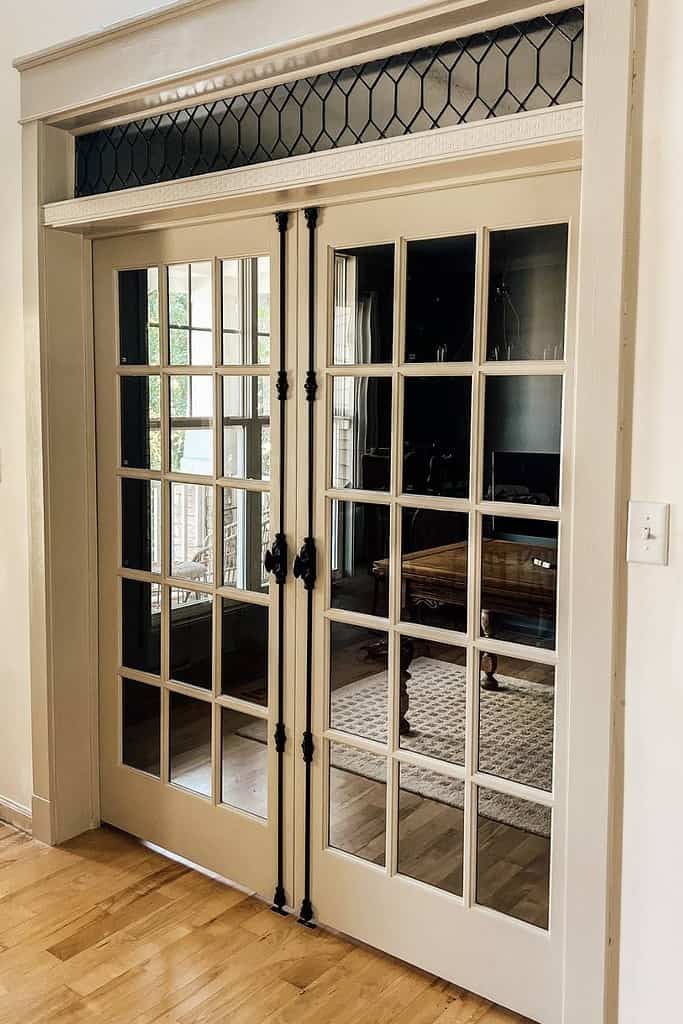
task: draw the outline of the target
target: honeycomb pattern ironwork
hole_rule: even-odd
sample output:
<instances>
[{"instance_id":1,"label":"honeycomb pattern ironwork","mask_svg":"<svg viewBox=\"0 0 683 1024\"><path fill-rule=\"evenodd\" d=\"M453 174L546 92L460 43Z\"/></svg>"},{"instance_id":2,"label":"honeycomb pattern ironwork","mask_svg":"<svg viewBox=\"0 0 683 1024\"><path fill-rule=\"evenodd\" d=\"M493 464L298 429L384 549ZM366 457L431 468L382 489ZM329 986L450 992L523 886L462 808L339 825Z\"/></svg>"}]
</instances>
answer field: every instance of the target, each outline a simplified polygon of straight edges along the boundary
<instances>
[{"instance_id":1,"label":"honeycomb pattern ironwork","mask_svg":"<svg viewBox=\"0 0 683 1024\"><path fill-rule=\"evenodd\" d=\"M577 101L582 98L584 8L576 6L562 12L481 32L475 35L261 89L81 135L76 140L76 196L86 196L264 162Z\"/></svg>"}]
</instances>

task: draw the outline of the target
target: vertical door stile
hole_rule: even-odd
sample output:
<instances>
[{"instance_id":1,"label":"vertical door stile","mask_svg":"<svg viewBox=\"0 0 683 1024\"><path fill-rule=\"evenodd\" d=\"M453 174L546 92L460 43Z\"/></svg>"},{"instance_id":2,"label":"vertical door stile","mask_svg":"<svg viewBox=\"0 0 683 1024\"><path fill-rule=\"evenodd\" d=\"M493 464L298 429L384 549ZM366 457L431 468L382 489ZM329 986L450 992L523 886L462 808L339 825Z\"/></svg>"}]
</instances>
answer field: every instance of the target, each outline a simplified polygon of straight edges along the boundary
<instances>
[{"instance_id":1,"label":"vertical door stile","mask_svg":"<svg viewBox=\"0 0 683 1024\"><path fill-rule=\"evenodd\" d=\"M278 525L271 548L266 552L264 565L267 571L273 574L277 585L277 719L274 736L277 759L277 877L272 908L276 913L285 914L286 897L284 883L284 760L286 742L286 732L284 719L284 588L287 579L288 549L285 528L285 440L286 402L288 391L288 381L286 367L286 252L289 212L285 211L275 214L279 235L279 365L276 378L276 392L279 405L279 430L280 462L278 508Z\"/></svg>"},{"instance_id":2,"label":"vertical door stile","mask_svg":"<svg viewBox=\"0 0 683 1024\"><path fill-rule=\"evenodd\" d=\"M316 549L314 535L314 406L317 390L317 381L315 367L315 298L316 294L315 265L316 230L319 208L310 207L303 210L309 234L308 327L309 336L308 365L304 385L305 396L308 403L307 514L307 533L300 550L294 561L293 572L295 577L301 579L307 592L305 726L302 741L302 751L305 769L304 816L305 820L304 879L304 891L298 922L313 928L313 911L311 897L311 777L314 748L312 728L312 688L313 590L316 580Z\"/></svg>"}]
</instances>

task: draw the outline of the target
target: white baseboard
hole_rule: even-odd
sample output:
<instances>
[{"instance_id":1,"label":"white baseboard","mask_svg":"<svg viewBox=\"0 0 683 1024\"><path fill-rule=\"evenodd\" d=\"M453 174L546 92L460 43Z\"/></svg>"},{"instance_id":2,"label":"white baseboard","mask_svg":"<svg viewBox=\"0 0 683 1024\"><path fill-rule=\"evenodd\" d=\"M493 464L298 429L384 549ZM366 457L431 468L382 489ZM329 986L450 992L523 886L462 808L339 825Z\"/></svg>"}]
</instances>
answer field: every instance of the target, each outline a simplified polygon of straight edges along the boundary
<instances>
[{"instance_id":1,"label":"white baseboard","mask_svg":"<svg viewBox=\"0 0 683 1024\"><path fill-rule=\"evenodd\" d=\"M32 815L30 809L14 801L9 798L0 796L0 820L10 824L24 831L32 833Z\"/></svg>"}]
</instances>

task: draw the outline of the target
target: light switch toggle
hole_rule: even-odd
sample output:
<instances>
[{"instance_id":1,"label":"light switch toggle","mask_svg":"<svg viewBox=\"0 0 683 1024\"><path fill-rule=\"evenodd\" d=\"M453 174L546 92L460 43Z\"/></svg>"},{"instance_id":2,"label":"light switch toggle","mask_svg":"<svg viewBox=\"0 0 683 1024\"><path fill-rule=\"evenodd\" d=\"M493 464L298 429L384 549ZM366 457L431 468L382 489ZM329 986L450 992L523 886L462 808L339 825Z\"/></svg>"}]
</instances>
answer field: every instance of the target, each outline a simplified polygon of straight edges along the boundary
<instances>
[{"instance_id":1,"label":"light switch toggle","mask_svg":"<svg viewBox=\"0 0 683 1024\"><path fill-rule=\"evenodd\" d=\"M629 505L627 558L630 563L639 563L664 565L668 564L670 505L662 503L631 501Z\"/></svg>"}]
</instances>

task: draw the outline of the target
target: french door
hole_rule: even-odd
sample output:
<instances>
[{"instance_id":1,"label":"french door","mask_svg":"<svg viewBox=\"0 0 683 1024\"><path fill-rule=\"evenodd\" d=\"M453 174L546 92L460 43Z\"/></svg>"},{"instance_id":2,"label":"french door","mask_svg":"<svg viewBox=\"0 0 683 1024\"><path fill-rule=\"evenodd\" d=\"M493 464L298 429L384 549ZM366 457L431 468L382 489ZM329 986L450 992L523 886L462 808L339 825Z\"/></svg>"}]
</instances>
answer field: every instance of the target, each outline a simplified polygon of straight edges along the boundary
<instances>
[{"instance_id":1,"label":"french door","mask_svg":"<svg viewBox=\"0 0 683 1024\"><path fill-rule=\"evenodd\" d=\"M547 1024L560 1020L565 912L565 809L567 796L573 379L578 173L560 172L293 211L286 217L259 216L99 241L94 246L100 555L101 777L103 819L196 861L321 924L339 929Z\"/></svg>"}]
</instances>

